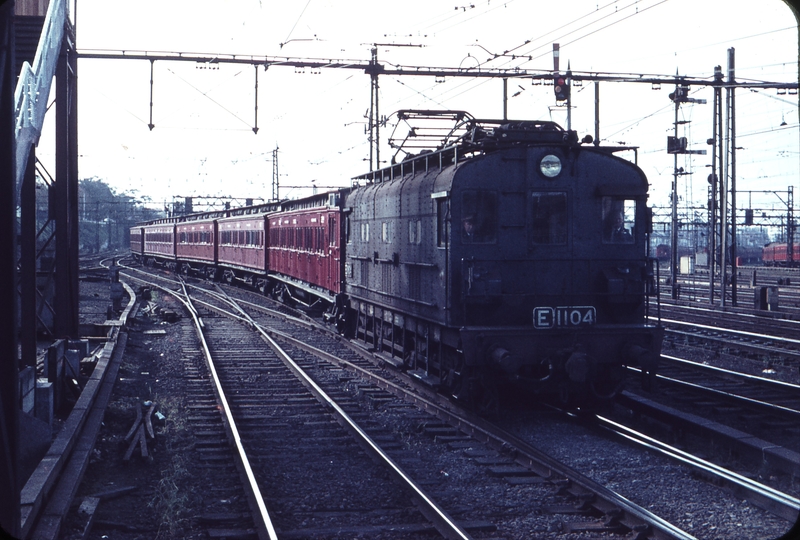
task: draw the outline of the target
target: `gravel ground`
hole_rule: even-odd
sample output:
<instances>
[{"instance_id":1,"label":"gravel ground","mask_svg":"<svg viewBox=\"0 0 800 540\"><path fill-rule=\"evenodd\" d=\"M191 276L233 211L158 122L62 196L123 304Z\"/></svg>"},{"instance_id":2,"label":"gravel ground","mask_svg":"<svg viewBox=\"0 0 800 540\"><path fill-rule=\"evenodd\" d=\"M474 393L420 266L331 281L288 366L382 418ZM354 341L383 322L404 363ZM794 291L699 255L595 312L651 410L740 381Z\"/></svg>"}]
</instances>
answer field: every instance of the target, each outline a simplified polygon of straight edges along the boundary
<instances>
[{"instance_id":1,"label":"gravel ground","mask_svg":"<svg viewBox=\"0 0 800 540\"><path fill-rule=\"evenodd\" d=\"M208 538L205 527L198 527L193 517L216 505L224 506L224 502L213 500L214 494L197 474L190 457L195 441L184 419L186 412L183 407L180 323L166 323L155 313L151 315L141 312L130 324L129 337L118 376L91 459L76 497L77 504L82 498L132 486L133 491L101 502L95 515L95 522L88 539L138 540L164 538ZM142 457L138 446L128 461L122 460L129 445L124 439L135 418L135 409L146 401L154 401L165 419L154 424L155 438L147 440L148 457ZM81 289L82 314L84 294L90 300L88 314L99 317L94 293L108 295L108 284L96 283ZM82 522L73 510L69 515L60 535L64 539L81 538ZM158 300L162 306L179 309L177 302L169 297Z\"/></svg>"},{"instance_id":2,"label":"gravel ground","mask_svg":"<svg viewBox=\"0 0 800 540\"><path fill-rule=\"evenodd\" d=\"M518 415L504 427L559 460L702 540L727 540L732 539L773 540L787 533L793 524L772 515L746 501L740 500L730 493L698 479L692 471L662 456L644 453L639 449L589 433L584 427L562 420L555 420L550 416Z\"/></svg>"},{"instance_id":3,"label":"gravel ground","mask_svg":"<svg viewBox=\"0 0 800 540\"><path fill-rule=\"evenodd\" d=\"M181 323L167 324L156 315L139 314L132 326L123 364L94 454L78 493L78 498L121 487L135 486L134 492L100 503L89 539L207 538L207 528L197 523L198 514L224 511L229 502L214 495L190 461L196 439L181 418L185 413L181 387L182 353L180 343ZM791 525L707 483L697 481L689 471L659 456L644 454L625 445L587 434L585 428L548 417L522 416L507 427L545 451L701 539L775 539L786 533ZM488 481L485 491L486 504L499 519L519 515L517 528L510 519L508 525L516 532L511 536L487 536L513 538L589 538L560 532L558 517L535 511L537 506L547 505L546 494ZM156 439L148 442L149 458L142 458L137 451L128 462L121 460L128 445L123 439L133 421L135 406L146 400L155 401L167 420L156 426ZM433 482L440 485L442 476L453 486L440 492L448 505L459 506L460 483L480 481L486 472L442 447L442 455L419 455L414 457L436 462L440 477ZM81 322L102 322L105 318L109 287L108 282L81 282ZM405 440L407 453L415 454L414 425L395 431ZM61 536L66 539L79 538L79 521L72 515ZM159 305L181 312L174 300L160 296ZM385 411L375 419L388 425L395 421L392 411ZM164 334L145 333L154 330L165 330Z\"/></svg>"}]
</instances>

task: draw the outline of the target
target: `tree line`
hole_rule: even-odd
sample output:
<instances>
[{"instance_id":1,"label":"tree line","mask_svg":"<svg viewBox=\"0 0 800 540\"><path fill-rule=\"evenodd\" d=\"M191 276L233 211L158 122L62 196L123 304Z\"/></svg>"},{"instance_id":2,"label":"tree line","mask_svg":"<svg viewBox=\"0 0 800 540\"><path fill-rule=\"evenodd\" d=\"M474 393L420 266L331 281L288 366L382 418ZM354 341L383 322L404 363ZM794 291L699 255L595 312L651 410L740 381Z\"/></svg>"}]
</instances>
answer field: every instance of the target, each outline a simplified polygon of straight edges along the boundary
<instances>
[{"instance_id":1,"label":"tree line","mask_svg":"<svg viewBox=\"0 0 800 540\"><path fill-rule=\"evenodd\" d=\"M150 200L148 196L140 197L135 193L118 193L100 178L95 178L79 180L78 197L79 243L81 252L90 253L112 250L124 250L130 247L129 231L132 226L141 222L164 217L164 212L145 206Z\"/></svg>"}]
</instances>

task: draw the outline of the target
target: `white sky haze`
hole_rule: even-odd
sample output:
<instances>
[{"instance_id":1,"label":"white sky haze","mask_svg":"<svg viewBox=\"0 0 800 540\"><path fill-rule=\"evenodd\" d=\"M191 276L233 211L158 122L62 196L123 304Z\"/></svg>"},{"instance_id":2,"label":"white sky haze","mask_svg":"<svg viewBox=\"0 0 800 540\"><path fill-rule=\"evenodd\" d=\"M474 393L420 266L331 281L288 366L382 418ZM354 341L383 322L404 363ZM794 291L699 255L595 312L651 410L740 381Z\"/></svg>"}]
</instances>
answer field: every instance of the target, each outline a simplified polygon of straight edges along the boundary
<instances>
[{"instance_id":1,"label":"white sky haze","mask_svg":"<svg viewBox=\"0 0 800 540\"><path fill-rule=\"evenodd\" d=\"M373 43L417 44L422 47L377 47L380 63L412 66L553 69L552 42L561 43L561 69L631 74L681 75L712 80L715 65L726 67L728 47L736 49L736 78L740 81L798 82L798 30L792 11L780 0L646 0L545 2L528 0L418 1L391 2L370 0L231 1L179 0L77 0L77 50L150 51L368 61ZM193 63L157 61L154 67L153 125L150 131L150 64L146 61L80 59L79 64L79 178L99 177L120 192L134 192L161 204L175 196L271 197L272 151L279 146L281 197L308 194L303 186L345 186L353 176L368 171L369 145L364 131L370 95L370 77L360 70L330 69L297 73L294 68L273 66L258 73L258 134L252 133L255 122L255 68L245 65L219 65L217 69L203 69ZM800 149L797 94L750 90L736 90L739 190L785 190L798 184ZM666 139L673 132L674 106L667 96L675 88L666 84L658 91L645 84L600 83L600 140L639 146L639 164L650 179L652 203L668 205L674 158L666 153ZM484 79L381 76L380 109L383 116L405 108L465 110L480 118L502 118L502 80ZM705 205L710 146L713 93L708 87L691 87L692 97L706 99L708 104L682 105L681 120L691 120L679 134L688 138L691 149L709 149L709 155L679 156L679 165L694 174L681 177L682 204ZM556 105L552 86L536 85L525 79L509 81L508 117L514 119L553 119L566 127L566 109ZM572 127L581 135L594 133L594 84L572 87ZM38 153L45 162L51 152L44 134ZM764 195L759 205L780 205L775 195ZM380 158L390 159L392 152L384 145ZM487 59L508 50L517 55Z\"/></svg>"}]
</instances>

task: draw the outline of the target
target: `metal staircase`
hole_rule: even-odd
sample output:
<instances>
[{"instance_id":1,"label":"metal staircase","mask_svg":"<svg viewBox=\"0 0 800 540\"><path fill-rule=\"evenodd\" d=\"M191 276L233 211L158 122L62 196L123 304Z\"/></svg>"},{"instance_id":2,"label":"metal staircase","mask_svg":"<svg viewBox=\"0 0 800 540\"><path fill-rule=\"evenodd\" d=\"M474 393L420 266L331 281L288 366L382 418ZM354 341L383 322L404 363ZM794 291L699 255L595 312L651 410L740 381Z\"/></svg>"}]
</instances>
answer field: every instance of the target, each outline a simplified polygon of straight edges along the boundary
<instances>
[{"instance_id":1,"label":"metal staircase","mask_svg":"<svg viewBox=\"0 0 800 540\"><path fill-rule=\"evenodd\" d=\"M18 201L23 176L26 168L31 145L38 142L43 124L52 82L56 72L57 63L61 48L65 25L67 21L67 0L51 0L42 31L33 65L27 62L23 63L15 91L15 110L16 123L15 127L16 161L15 182Z\"/></svg>"}]
</instances>

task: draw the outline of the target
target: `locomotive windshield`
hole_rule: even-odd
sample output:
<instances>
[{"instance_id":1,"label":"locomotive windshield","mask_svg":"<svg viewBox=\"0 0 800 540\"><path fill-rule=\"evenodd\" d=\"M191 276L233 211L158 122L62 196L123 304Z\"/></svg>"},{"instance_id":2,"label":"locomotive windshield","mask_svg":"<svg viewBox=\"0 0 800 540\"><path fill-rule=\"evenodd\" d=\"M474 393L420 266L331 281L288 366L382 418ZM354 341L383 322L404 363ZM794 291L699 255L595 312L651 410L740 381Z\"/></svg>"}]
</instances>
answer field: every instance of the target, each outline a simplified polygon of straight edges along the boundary
<instances>
[{"instance_id":1,"label":"locomotive windshield","mask_svg":"<svg viewBox=\"0 0 800 540\"><path fill-rule=\"evenodd\" d=\"M563 192L531 192L531 243L541 245L567 244L567 195Z\"/></svg>"},{"instance_id":2,"label":"locomotive windshield","mask_svg":"<svg viewBox=\"0 0 800 540\"><path fill-rule=\"evenodd\" d=\"M603 197L602 204L603 242L615 244L630 244L634 243L635 220L635 201L631 199L626 199L610 197Z\"/></svg>"},{"instance_id":3,"label":"locomotive windshield","mask_svg":"<svg viewBox=\"0 0 800 540\"><path fill-rule=\"evenodd\" d=\"M468 190L463 192L462 205L462 213L461 236L462 243L492 243L496 242L497 220L497 195L495 191L485 190Z\"/></svg>"}]
</instances>

